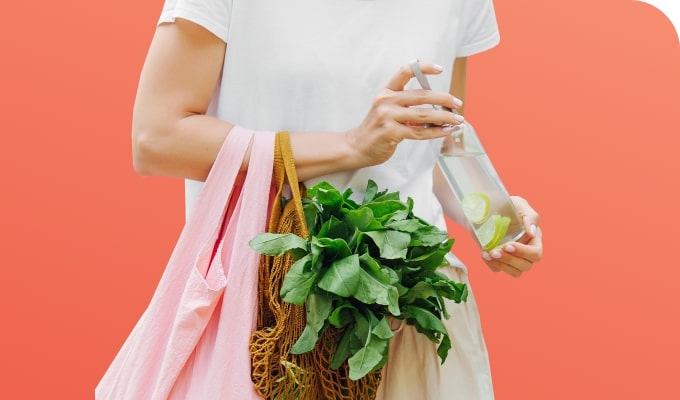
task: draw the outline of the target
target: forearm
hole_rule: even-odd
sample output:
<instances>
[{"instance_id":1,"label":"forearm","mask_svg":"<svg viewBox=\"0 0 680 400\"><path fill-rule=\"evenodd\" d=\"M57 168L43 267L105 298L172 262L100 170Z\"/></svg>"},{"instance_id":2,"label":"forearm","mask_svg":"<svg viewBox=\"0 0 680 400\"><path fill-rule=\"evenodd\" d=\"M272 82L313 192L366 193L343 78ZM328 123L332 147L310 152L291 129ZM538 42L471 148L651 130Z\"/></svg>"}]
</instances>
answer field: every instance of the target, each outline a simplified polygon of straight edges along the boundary
<instances>
[{"instance_id":1,"label":"forearm","mask_svg":"<svg viewBox=\"0 0 680 400\"><path fill-rule=\"evenodd\" d=\"M142 175L160 175L187 178L201 181L205 180L224 141L234 124L207 115L195 114L164 122L153 124L145 129L140 127L133 131L133 149L135 170ZM325 132L291 132L291 143L299 180L304 180L335 172L360 168L362 165L345 140L345 133ZM248 156L241 165L244 172L247 168Z\"/></svg>"}]
</instances>

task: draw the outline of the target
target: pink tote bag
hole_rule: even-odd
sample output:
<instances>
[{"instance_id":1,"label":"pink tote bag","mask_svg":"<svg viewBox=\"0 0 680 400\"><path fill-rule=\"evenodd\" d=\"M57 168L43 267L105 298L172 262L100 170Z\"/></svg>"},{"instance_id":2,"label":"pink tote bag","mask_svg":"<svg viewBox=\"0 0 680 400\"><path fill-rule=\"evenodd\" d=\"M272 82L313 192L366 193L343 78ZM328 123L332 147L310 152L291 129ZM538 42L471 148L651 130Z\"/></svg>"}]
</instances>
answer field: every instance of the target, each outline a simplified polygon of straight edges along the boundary
<instances>
[{"instance_id":1,"label":"pink tote bag","mask_svg":"<svg viewBox=\"0 0 680 400\"><path fill-rule=\"evenodd\" d=\"M261 399L252 384L249 339L256 325L258 263L260 255L248 247L248 241L266 229L272 190L274 132L255 132L234 126L222 147L200 194L194 209L181 234L163 275L150 303L96 388L95 400L225 399L252 400ZM242 186L236 183L240 166L251 140L253 144L247 175Z\"/></svg>"}]
</instances>

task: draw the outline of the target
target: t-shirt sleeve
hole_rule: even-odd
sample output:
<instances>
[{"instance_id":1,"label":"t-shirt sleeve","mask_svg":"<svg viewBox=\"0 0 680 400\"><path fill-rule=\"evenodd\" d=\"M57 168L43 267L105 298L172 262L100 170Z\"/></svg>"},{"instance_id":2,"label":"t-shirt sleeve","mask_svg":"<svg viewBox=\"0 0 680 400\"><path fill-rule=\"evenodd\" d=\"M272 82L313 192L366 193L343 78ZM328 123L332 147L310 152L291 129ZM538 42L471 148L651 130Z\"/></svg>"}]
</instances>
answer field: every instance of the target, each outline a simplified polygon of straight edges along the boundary
<instances>
[{"instance_id":1,"label":"t-shirt sleeve","mask_svg":"<svg viewBox=\"0 0 680 400\"><path fill-rule=\"evenodd\" d=\"M177 18L186 19L202 26L227 43L231 17L232 0L165 0L164 5L158 23L173 22Z\"/></svg>"},{"instance_id":2,"label":"t-shirt sleeve","mask_svg":"<svg viewBox=\"0 0 680 400\"><path fill-rule=\"evenodd\" d=\"M461 27L461 41L459 47L458 57L464 57L487 50L497 45L500 41L500 37L494 8L492 0L465 0L463 8L463 13Z\"/></svg>"}]
</instances>

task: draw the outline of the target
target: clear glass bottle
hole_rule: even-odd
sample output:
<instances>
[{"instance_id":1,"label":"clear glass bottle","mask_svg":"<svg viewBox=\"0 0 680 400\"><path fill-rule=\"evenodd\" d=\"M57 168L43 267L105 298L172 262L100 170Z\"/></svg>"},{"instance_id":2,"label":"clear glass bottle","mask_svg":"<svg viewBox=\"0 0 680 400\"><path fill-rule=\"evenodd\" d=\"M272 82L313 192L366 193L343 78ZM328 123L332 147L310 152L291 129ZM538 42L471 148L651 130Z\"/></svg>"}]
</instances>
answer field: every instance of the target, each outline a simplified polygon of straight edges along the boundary
<instances>
[{"instance_id":1,"label":"clear glass bottle","mask_svg":"<svg viewBox=\"0 0 680 400\"><path fill-rule=\"evenodd\" d=\"M473 127L465 121L457 130L452 132L442 140L434 140L437 162L454 194L463 209L467 222L467 227L482 249L488 251L500 246L507 242L519 240L525 233L523 222L516 211L509 195L485 151ZM423 89L431 90L427 76L423 74L420 68L419 62L416 58L409 63L415 77ZM456 113L458 111L434 105L435 109Z\"/></svg>"},{"instance_id":2,"label":"clear glass bottle","mask_svg":"<svg viewBox=\"0 0 680 400\"><path fill-rule=\"evenodd\" d=\"M525 233L524 225L515 208L506 189L493 166L474 129L468 122L460 124L460 129L453 132L442 141L436 141L442 145L436 150L437 162L463 210L467 220L467 228L476 239L481 248L488 251L510 241L518 241Z\"/></svg>"}]
</instances>

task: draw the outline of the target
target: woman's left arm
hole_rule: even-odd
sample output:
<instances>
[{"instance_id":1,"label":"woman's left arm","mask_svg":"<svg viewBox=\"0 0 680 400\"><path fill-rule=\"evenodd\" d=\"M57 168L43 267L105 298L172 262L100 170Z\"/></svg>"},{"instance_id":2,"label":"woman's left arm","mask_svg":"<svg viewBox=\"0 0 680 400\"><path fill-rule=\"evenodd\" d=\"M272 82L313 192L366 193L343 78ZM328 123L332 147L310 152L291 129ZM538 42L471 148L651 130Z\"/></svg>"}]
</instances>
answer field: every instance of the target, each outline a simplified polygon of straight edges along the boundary
<instances>
[{"instance_id":1,"label":"woman's left arm","mask_svg":"<svg viewBox=\"0 0 680 400\"><path fill-rule=\"evenodd\" d=\"M542 232L539 226L540 217L524 198L517 196L511 196L513 203L525 226L526 235L517 242L510 242L489 252L482 252L481 256L488 266L494 271L502 271L514 277L519 277L541 259L543 253ZM464 216L439 167L435 165L434 174L434 193L443 207L445 214L459 224L464 225ZM464 102L459 112L464 114L466 86L467 59L463 57L455 60L453 70L450 93Z\"/></svg>"}]
</instances>

